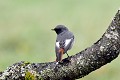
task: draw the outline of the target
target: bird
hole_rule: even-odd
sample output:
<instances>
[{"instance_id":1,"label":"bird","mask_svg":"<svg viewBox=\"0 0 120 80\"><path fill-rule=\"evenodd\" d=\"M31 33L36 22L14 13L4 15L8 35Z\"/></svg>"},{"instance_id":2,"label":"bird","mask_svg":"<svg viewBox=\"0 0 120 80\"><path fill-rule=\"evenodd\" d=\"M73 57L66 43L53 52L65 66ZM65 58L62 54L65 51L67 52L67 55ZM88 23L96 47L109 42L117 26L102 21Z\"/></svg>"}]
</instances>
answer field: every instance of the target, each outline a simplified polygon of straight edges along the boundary
<instances>
[{"instance_id":1,"label":"bird","mask_svg":"<svg viewBox=\"0 0 120 80\"><path fill-rule=\"evenodd\" d=\"M56 62L61 62L62 60L63 53L64 55L66 53L69 58L69 54L68 56L67 51L71 49L73 45L74 41L74 36L72 32L68 30L69 29L65 26L63 25L58 25L53 29L52 30L56 32L57 36L55 46L56 58Z\"/></svg>"}]
</instances>

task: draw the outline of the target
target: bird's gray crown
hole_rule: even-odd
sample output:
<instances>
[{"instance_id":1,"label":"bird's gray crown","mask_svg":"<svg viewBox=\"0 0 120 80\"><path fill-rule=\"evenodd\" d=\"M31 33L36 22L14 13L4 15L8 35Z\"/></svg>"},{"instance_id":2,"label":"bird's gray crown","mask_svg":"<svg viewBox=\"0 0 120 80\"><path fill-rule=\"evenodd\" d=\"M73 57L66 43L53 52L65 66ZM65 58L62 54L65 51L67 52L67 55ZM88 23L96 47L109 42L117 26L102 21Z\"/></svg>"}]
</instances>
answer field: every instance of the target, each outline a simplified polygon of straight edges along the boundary
<instances>
[{"instance_id":1,"label":"bird's gray crown","mask_svg":"<svg viewBox=\"0 0 120 80\"><path fill-rule=\"evenodd\" d=\"M59 34L64 31L68 31L68 28L63 25L57 25L54 29L54 31L58 34Z\"/></svg>"}]
</instances>

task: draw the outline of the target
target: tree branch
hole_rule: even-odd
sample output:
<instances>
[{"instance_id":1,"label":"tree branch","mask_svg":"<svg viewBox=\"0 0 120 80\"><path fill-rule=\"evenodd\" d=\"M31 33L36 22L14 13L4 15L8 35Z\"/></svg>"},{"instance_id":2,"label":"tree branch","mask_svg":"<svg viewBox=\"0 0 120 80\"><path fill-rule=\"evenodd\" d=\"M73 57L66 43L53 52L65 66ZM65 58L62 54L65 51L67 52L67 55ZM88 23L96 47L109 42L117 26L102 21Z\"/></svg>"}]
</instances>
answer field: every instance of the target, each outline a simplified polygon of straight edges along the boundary
<instances>
[{"instance_id":1,"label":"tree branch","mask_svg":"<svg viewBox=\"0 0 120 80\"><path fill-rule=\"evenodd\" d=\"M118 11L108 28L101 38L95 43L90 47L89 47L82 51L68 58L62 59L64 60L60 63L55 62L41 63L35 63L23 62L16 63L9 67L4 71L0 73L0 79L6 79L4 80L15 79L20 80L29 79L52 80L72 80L80 78L87 75L91 72L97 69L106 64L111 62L113 60L119 55L120 51L120 10L118 10Z\"/></svg>"}]
</instances>

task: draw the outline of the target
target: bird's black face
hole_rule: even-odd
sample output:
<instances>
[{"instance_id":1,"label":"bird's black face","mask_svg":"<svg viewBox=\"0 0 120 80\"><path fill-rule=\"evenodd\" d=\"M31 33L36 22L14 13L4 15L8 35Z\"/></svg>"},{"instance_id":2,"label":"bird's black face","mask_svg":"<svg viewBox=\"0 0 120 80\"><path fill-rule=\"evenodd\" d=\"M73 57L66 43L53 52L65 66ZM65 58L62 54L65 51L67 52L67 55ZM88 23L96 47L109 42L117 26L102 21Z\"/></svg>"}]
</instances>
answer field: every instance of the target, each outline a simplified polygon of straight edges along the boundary
<instances>
[{"instance_id":1,"label":"bird's black face","mask_svg":"<svg viewBox=\"0 0 120 80\"><path fill-rule=\"evenodd\" d=\"M58 34L59 34L64 31L68 31L68 29L63 25L58 25L53 29L51 30L53 30Z\"/></svg>"}]
</instances>

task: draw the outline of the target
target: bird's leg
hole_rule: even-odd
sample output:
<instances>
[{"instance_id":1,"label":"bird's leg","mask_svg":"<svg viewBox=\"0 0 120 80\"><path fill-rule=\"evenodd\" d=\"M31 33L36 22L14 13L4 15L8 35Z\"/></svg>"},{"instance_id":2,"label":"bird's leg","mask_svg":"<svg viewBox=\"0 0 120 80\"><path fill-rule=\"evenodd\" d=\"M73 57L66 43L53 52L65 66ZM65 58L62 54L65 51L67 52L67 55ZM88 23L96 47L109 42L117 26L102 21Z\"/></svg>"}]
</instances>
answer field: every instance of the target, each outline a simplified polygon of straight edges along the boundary
<instances>
[{"instance_id":1,"label":"bird's leg","mask_svg":"<svg viewBox=\"0 0 120 80\"><path fill-rule=\"evenodd\" d=\"M68 54L67 53L66 51L67 56L68 57L64 59L63 62L71 62L71 61Z\"/></svg>"},{"instance_id":2,"label":"bird's leg","mask_svg":"<svg viewBox=\"0 0 120 80\"><path fill-rule=\"evenodd\" d=\"M69 57L68 53L66 51L67 56Z\"/></svg>"}]
</instances>

